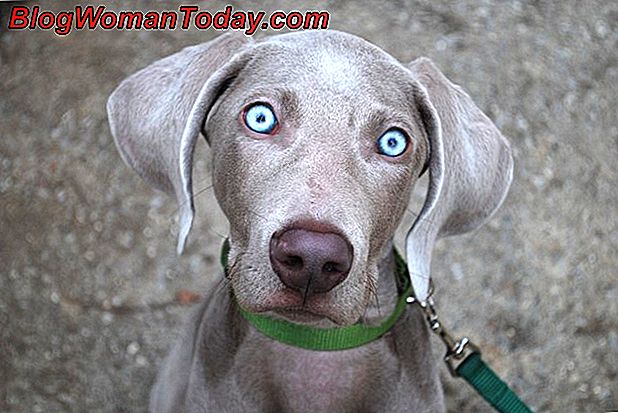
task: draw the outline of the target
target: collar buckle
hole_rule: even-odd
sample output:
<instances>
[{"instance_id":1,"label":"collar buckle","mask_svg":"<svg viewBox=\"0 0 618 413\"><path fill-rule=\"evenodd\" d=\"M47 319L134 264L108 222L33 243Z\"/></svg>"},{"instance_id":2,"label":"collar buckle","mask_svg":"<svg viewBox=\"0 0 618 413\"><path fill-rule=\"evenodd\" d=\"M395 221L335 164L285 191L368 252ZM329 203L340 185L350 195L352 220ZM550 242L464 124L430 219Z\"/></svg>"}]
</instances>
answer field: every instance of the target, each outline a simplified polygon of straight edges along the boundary
<instances>
[{"instance_id":1,"label":"collar buckle","mask_svg":"<svg viewBox=\"0 0 618 413\"><path fill-rule=\"evenodd\" d=\"M409 304L417 303L424 315L432 332L438 336L444 344L446 348L446 352L444 360L452 376L458 377L457 369L471 354L476 353L480 354L479 348L470 341L468 337L463 337L458 339L451 335L441 322L436 311L434 301L432 297L434 292L434 287L433 282L430 282L430 287L427 299L423 301L418 300L414 295L410 295L405 301Z\"/></svg>"}]
</instances>

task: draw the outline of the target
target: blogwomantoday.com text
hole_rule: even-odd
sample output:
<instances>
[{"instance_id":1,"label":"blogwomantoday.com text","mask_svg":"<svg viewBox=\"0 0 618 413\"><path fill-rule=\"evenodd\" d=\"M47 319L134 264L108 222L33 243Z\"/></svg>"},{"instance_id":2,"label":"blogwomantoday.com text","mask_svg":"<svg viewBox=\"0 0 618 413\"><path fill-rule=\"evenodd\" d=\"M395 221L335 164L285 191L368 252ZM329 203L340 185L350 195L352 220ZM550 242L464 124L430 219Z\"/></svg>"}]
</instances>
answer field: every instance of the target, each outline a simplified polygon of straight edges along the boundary
<instances>
[{"instance_id":1,"label":"blogwomantoday.com text","mask_svg":"<svg viewBox=\"0 0 618 413\"><path fill-rule=\"evenodd\" d=\"M234 10L231 5L217 11L201 10L198 6L188 5L179 6L177 10L153 11L148 12L124 10L118 11L108 10L104 4L99 6L75 6L73 10L59 11L42 10L39 6L13 6L8 17L8 30L15 30L51 30L59 36L66 36L74 30L93 30L99 28L106 30L174 30L178 28L185 30L195 27L200 30L210 29L243 31L247 35L252 35L259 29L263 30L270 29L280 30L285 28L293 30L306 29L328 29L330 14L326 11L294 11L288 12L276 11L267 16L266 11L254 11Z\"/></svg>"}]
</instances>

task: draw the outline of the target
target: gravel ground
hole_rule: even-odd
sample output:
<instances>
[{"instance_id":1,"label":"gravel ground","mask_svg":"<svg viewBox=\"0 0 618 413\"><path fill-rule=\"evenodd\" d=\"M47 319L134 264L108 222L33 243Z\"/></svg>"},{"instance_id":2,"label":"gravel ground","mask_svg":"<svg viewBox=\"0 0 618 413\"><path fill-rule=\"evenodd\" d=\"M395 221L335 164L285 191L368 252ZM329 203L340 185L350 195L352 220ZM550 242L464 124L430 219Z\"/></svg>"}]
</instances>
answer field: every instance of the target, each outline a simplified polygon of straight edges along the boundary
<instances>
[{"instance_id":1,"label":"gravel ground","mask_svg":"<svg viewBox=\"0 0 618 413\"><path fill-rule=\"evenodd\" d=\"M618 410L618 223L618 127L616 105L618 77L618 3L578 1L550 2L393 1L387 4L367 1L293 2L229 2L239 9L328 9L331 13L331 27L361 35L406 62L420 55L429 55L450 78L465 87L511 141L516 161L514 183L502 209L487 226L470 235L445 240L438 244L433 267L440 309L453 331L468 335L484 349L486 359L537 411L572 412ZM111 140L104 107L108 95L124 76L182 47L213 38L215 31L83 31L62 38L45 31L8 32L3 20L0 35L0 412L143 412L156 370L175 336L192 299L219 270L216 255L227 224L208 189L197 197L198 217L186 254L175 256L175 201L149 188L121 160ZM470 389L444 374L449 411L491 411ZM208 185L208 148L200 143L197 152L197 191ZM199 6L216 11L227 3L204 1ZM161 8L162 4L138 1L131 8ZM49 2L42 7L69 8L73 3ZM168 0L164 8L174 9L179 3ZM121 9L122 1L109 2L108 6ZM436 340L436 363L442 349ZM11 6L1 5L0 15Z\"/></svg>"}]
</instances>

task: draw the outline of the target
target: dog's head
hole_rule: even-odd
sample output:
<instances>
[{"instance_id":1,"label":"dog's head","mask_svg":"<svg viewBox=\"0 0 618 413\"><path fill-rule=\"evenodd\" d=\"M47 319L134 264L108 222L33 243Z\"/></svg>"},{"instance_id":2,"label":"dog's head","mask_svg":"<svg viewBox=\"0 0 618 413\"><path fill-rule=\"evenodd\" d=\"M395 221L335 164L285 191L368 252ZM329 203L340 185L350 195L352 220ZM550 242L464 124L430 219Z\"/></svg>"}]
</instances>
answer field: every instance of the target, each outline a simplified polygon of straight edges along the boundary
<instances>
[{"instance_id":1,"label":"dog's head","mask_svg":"<svg viewBox=\"0 0 618 413\"><path fill-rule=\"evenodd\" d=\"M359 38L339 32L303 32L272 37L257 43L239 35L224 35L208 43L192 47L157 62L123 81L107 104L112 132L124 159L151 184L178 197L181 216L178 250L182 251L193 220L192 161L195 142L201 132L212 147L213 183L217 199L230 222L230 279L239 304L252 312L273 311L298 321L326 318L337 324L352 324L361 316L376 285L379 264L406 209L412 187L426 167L430 176L427 200L407 238L407 254L418 295L422 296L428 279L431 249L437 237L468 231L482 224L500 204L511 181L512 161L507 142L464 92L450 83L430 61L419 58L406 67L380 49Z\"/></svg>"}]
</instances>

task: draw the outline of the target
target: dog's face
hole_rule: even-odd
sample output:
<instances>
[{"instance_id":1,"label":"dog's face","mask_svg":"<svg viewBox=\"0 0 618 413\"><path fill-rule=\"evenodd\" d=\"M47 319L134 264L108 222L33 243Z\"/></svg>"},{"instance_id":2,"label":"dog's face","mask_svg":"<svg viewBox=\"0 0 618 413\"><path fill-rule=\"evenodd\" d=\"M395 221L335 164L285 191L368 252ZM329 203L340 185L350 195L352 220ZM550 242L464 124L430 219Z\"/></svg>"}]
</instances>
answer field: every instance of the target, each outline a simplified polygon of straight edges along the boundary
<instances>
[{"instance_id":1,"label":"dog's face","mask_svg":"<svg viewBox=\"0 0 618 413\"><path fill-rule=\"evenodd\" d=\"M385 247L398 225L407 206L411 189L427 158L428 140L415 99L414 85L408 71L387 54L359 39L348 37L345 44L334 36L313 36L300 43L282 41L256 48L251 59L216 102L205 124L205 133L212 148L213 160L213 182L216 196L231 225L230 279L239 304L251 311L272 311L299 319L326 318L337 324L352 324L360 317L376 288L379 264L385 253ZM287 230L299 228L320 233L336 233L348 243L351 257L350 267L339 282L326 291L310 293L312 279L294 289L286 286L273 263L273 249L278 236ZM317 243L324 242L317 234Z\"/></svg>"},{"instance_id":2,"label":"dog's face","mask_svg":"<svg viewBox=\"0 0 618 413\"><path fill-rule=\"evenodd\" d=\"M239 303L250 311L275 313L302 322L352 324L360 318L376 288L378 265L407 206L411 189L426 164L429 172L427 199L406 240L406 254L416 296L422 299L427 295L431 250L437 237L467 232L481 225L499 207L510 185L513 164L508 142L462 89L452 84L428 59L419 58L404 67L382 50L357 37L339 32L306 31L267 38L259 42L232 33L184 50L156 62L124 80L108 100L109 126L122 156L148 183L178 197L180 214L179 253L183 248L193 221L192 159L195 143L202 131L211 145L214 192L231 225L229 278Z\"/></svg>"}]
</instances>

